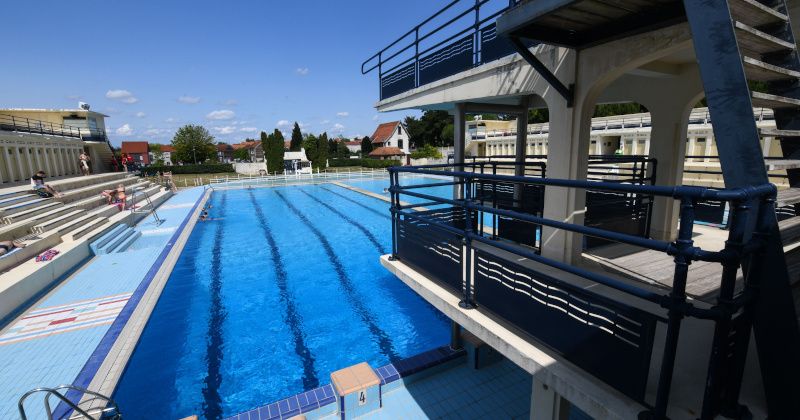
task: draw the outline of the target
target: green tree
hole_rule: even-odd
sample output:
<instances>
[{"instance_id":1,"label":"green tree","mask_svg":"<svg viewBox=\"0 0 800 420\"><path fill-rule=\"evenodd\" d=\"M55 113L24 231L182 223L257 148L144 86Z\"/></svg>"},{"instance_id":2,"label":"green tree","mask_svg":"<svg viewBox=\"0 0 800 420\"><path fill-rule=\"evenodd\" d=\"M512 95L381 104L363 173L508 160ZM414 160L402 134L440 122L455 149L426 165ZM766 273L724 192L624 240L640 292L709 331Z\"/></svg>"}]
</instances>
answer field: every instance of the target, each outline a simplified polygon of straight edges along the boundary
<instances>
[{"instance_id":1,"label":"green tree","mask_svg":"<svg viewBox=\"0 0 800 420\"><path fill-rule=\"evenodd\" d=\"M263 132L261 133L262 141L262 145L264 148L265 157L267 164L267 168L270 173L279 173L283 172L284 166L284 153L285 149L284 144L285 140L281 132L276 128L273 133L268 136Z\"/></svg>"},{"instance_id":2,"label":"green tree","mask_svg":"<svg viewBox=\"0 0 800 420\"><path fill-rule=\"evenodd\" d=\"M338 141L335 156L340 159L344 159L349 158L350 154L350 150L348 149L347 144L343 141Z\"/></svg>"},{"instance_id":3,"label":"green tree","mask_svg":"<svg viewBox=\"0 0 800 420\"><path fill-rule=\"evenodd\" d=\"M233 151L232 155L235 160L244 161L249 161L250 159L250 154L248 150L244 148L240 148Z\"/></svg>"},{"instance_id":4,"label":"green tree","mask_svg":"<svg viewBox=\"0 0 800 420\"><path fill-rule=\"evenodd\" d=\"M216 158L216 150L214 138L203 126L190 124L179 128L173 138L171 143L175 150L175 161L195 163L201 163L208 159Z\"/></svg>"},{"instance_id":5,"label":"green tree","mask_svg":"<svg viewBox=\"0 0 800 420\"><path fill-rule=\"evenodd\" d=\"M361 141L361 152L362 156L367 156L373 149L372 145L372 141L369 136L365 136Z\"/></svg>"},{"instance_id":6,"label":"green tree","mask_svg":"<svg viewBox=\"0 0 800 420\"><path fill-rule=\"evenodd\" d=\"M411 153L411 159L429 158L433 158L437 159L442 158L442 155L437 148L431 145L425 145Z\"/></svg>"},{"instance_id":7,"label":"green tree","mask_svg":"<svg viewBox=\"0 0 800 420\"><path fill-rule=\"evenodd\" d=\"M538 108L534 109L530 109L528 113L528 123L533 124L549 122L549 110L546 108Z\"/></svg>"},{"instance_id":8,"label":"green tree","mask_svg":"<svg viewBox=\"0 0 800 420\"><path fill-rule=\"evenodd\" d=\"M162 150L162 145L157 143L152 143L148 145L150 153L152 153L153 157L153 164L158 165L165 165L164 154Z\"/></svg>"},{"instance_id":9,"label":"green tree","mask_svg":"<svg viewBox=\"0 0 800 420\"><path fill-rule=\"evenodd\" d=\"M454 143L454 124L452 123L448 123L442 130L442 131L441 135L443 139L450 139L450 143ZM427 146L431 146L429 145L424 145Z\"/></svg>"},{"instance_id":10,"label":"green tree","mask_svg":"<svg viewBox=\"0 0 800 420\"><path fill-rule=\"evenodd\" d=\"M318 158L317 147L318 141L317 137L313 135L308 135L303 142L303 147L306 153L306 157L312 162L312 168L318 168L317 164Z\"/></svg>"},{"instance_id":11,"label":"green tree","mask_svg":"<svg viewBox=\"0 0 800 420\"><path fill-rule=\"evenodd\" d=\"M445 111L435 110L424 111L424 114L418 119L412 116L406 117L404 123L409 135L411 142L420 147L426 144L431 144L435 146L453 146L453 137L445 138L442 136L445 126L453 123L453 117Z\"/></svg>"},{"instance_id":12,"label":"green tree","mask_svg":"<svg viewBox=\"0 0 800 420\"><path fill-rule=\"evenodd\" d=\"M291 136L290 147L290 151L300 151L302 147L303 137L299 126L296 121L292 130Z\"/></svg>"},{"instance_id":13,"label":"green tree","mask_svg":"<svg viewBox=\"0 0 800 420\"><path fill-rule=\"evenodd\" d=\"M325 169L327 166L327 162L329 154L328 136L326 132L323 132L318 139L317 144L317 160L316 167L320 169Z\"/></svg>"}]
</instances>

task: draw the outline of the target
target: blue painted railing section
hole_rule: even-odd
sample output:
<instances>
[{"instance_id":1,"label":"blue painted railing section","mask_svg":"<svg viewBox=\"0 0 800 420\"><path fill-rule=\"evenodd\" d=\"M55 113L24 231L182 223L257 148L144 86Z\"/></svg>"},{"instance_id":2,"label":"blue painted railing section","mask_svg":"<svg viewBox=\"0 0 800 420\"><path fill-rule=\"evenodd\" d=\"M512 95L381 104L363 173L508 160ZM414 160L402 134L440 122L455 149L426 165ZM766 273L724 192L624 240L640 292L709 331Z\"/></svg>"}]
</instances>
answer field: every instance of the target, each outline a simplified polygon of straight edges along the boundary
<instances>
[{"instance_id":1,"label":"blue painted railing section","mask_svg":"<svg viewBox=\"0 0 800 420\"><path fill-rule=\"evenodd\" d=\"M665 417L683 318L691 317L714 322L714 340L708 361L709 372L726 371L735 379L721 383L707 381L706 395L738 394L748 345L750 326L749 300L755 299L758 280L745 277L744 288L736 288L737 271L745 260L756 265L770 226L774 225L776 188L771 183L754 188L717 190L698 187L664 187L643 183L565 180L533 176L515 176L479 173L469 164L390 168L393 258L423 273L461 299L461 307L481 309L493 313L562 355L566 359L650 409L656 419ZM506 184L517 196L527 188L559 187L585 190L587 194L606 193L665 198L680 201L680 222L677 240L669 242L607 229L603 224L588 226L544 218L540 213L526 211L524 205L503 208L482 197L495 184ZM483 224L496 216L668 254L675 259L672 289L654 289L542 256L529 242L494 236L493 229ZM710 251L695 246L692 238L697 204L708 201L724 201L731 210L729 235L723 249ZM717 302L705 308L694 304L687 296L688 266L695 260L722 264ZM454 187L453 197L438 197L420 192L431 185L403 185L401 173L445 177L435 185L449 184ZM654 400L645 398L651 364L656 367L658 388ZM417 204L402 204L413 198ZM660 355L660 360L650 360L654 355Z\"/></svg>"},{"instance_id":2,"label":"blue painted railing section","mask_svg":"<svg viewBox=\"0 0 800 420\"><path fill-rule=\"evenodd\" d=\"M514 48L510 41L497 35L495 21L502 13L518 4L520 0L454 0L361 64L362 75L377 69L379 76L380 99L385 99L514 53Z\"/></svg>"}]
</instances>

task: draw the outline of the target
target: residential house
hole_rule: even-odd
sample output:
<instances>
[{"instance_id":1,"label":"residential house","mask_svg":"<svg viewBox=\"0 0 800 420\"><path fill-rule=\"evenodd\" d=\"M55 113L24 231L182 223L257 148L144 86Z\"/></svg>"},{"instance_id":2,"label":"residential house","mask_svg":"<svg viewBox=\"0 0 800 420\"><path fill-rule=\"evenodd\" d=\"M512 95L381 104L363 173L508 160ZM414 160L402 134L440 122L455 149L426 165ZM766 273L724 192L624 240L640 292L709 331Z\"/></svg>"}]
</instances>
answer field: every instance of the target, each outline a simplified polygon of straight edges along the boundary
<instances>
[{"instance_id":1,"label":"residential house","mask_svg":"<svg viewBox=\"0 0 800 420\"><path fill-rule=\"evenodd\" d=\"M149 145L147 141L123 141L121 145L121 153L126 156L130 157L129 162L132 160L134 162L142 165L146 165L150 164Z\"/></svg>"},{"instance_id":2,"label":"residential house","mask_svg":"<svg viewBox=\"0 0 800 420\"><path fill-rule=\"evenodd\" d=\"M371 137L373 146L373 150L368 156L379 159L402 159L402 157L409 154L409 136L403 124L399 121L384 123L379 125Z\"/></svg>"},{"instance_id":3,"label":"residential house","mask_svg":"<svg viewBox=\"0 0 800 420\"><path fill-rule=\"evenodd\" d=\"M234 151L241 149L247 150L249 154L248 160L251 162L263 162L265 158L263 148L261 142L254 140L248 139L243 142L236 144L232 145Z\"/></svg>"},{"instance_id":4,"label":"residential house","mask_svg":"<svg viewBox=\"0 0 800 420\"><path fill-rule=\"evenodd\" d=\"M230 163L234 161L233 153L235 149L232 145L225 143L218 143L216 147L217 147L217 158L218 162L223 163Z\"/></svg>"},{"instance_id":5,"label":"residential house","mask_svg":"<svg viewBox=\"0 0 800 420\"><path fill-rule=\"evenodd\" d=\"M175 151L174 147L170 145L165 145L160 145L161 155L160 157L163 161L164 165L173 165L173 155ZM149 152L150 160L154 165L159 158L152 150Z\"/></svg>"}]
</instances>

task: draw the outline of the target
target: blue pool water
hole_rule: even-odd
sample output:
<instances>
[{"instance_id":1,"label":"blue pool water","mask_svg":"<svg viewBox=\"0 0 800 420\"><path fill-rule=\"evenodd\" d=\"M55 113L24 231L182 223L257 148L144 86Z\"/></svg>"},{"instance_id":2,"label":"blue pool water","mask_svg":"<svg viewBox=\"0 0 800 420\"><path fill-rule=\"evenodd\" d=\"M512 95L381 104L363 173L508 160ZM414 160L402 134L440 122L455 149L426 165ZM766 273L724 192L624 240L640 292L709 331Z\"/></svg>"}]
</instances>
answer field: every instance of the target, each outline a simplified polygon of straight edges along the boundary
<instances>
[{"instance_id":1,"label":"blue pool water","mask_svg":"<svg viewBox=\"0 0 800 420\"><path fill-rule=\"evenodd\" d=\"M114 395L127 419L174 419L196 414L206 419L232 415L329 382L330 372L364 361L376 367L444 344L449 340L447 319L380 266L378 256L391 250L388 203L336 186L330 184L241 190L215 191L211 198L213 220L197 224L171 276Z\"/></svg>"}]
</instances>

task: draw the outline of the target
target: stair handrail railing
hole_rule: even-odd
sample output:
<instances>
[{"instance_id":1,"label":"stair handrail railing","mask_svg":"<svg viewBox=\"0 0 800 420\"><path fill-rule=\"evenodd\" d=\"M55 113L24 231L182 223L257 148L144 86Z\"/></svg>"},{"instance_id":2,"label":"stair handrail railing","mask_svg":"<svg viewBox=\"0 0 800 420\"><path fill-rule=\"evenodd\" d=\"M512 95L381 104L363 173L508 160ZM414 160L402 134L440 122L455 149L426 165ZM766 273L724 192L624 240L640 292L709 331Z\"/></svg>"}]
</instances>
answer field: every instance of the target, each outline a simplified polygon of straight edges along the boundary
<instances>
[{"instance_id":1,"label":"stair handrail railing","mask_svg":"<svg viewBox=\"0 0 800 420\"><path fill-rule=\"evenodd\" d=\"M87 394L106 402L106 410L110 407L118 413L119 412L117 403L109 397L90 390L72 385L63 384L53 388L41 387L32 389L25 393L18 401L18 408L21 420L27 420L27 415L25 411L24 404L25 400L30 396L37 393L45 392L44 403L48 420L53 420L53 413L50 404L50 397L55 396L63 403L86 419L95 420L99 420L103 416L95 418L85 410L81 408L59 391L63 390L74 391L84 394Z\"/></svg>"}]
</instances>

